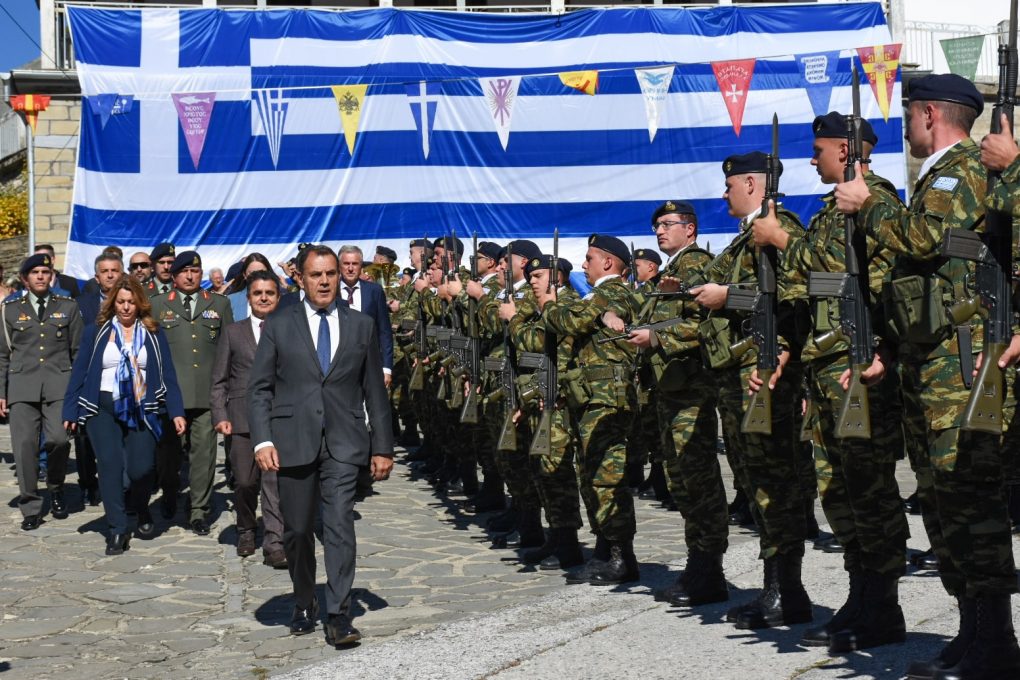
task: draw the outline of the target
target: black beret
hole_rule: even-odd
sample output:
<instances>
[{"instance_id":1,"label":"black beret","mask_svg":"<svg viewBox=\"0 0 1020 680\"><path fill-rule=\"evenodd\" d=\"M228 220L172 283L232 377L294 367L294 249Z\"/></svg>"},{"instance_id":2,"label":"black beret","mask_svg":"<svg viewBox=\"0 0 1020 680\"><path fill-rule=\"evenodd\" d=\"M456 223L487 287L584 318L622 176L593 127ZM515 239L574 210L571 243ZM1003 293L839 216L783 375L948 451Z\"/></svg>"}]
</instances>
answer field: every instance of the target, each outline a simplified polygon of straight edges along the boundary
<instances>
[{"instance_id":1,"label":"black beret","mask_svg":"<svg viewBox=\"0 0 1020 680\"><path fill-rule=\"evenodd\" d=\"M196 251L190 250L179 253L176 257L170 269L171 274L176 274L185 268L193 266L202 267L200 255Z\"/></svg>"},{"instance_id":2,"label":"black beret","mask_svg":"<svg viewBox=\"0 0 1020 680\"><path fill-rule=\"evenodd\" d=\"M601 234L592 234L588 240L588 246L597 248L607 252L617 257L625 263L630 261L630 250L622 240L613 236Z\"/></svg>"},{"instance_id":3,"label":"black beret","mask_svg":"<svg viewBox=\"0 0 1020 680\"><path fill-rule=\"evenodd\" d=\"M663 264L660 255L655 250L642 248L634 251L634 260L645 260L653 262L658 265Z\"/></svg>"},{"instance_id":4,"label":"black beret","mask_svg":"<svg viewBox=\"0 0 1020 680\"><path fill-rule=\"evenodd\" d=\"M723 163L723 170L726 177L737 175L756 173L763 173L767 172L767 163L768 155L759 151L755 151L745 154L738 154L732 155L725 159ZM779 175L782 175L783 168L781 160L778 167Z\"/></svg>"},{"instance_id":5,"label":"black beret","mask_svg":"<svg viewBox=\"0 0 1020 680\"><path fill-rule=\"evenodd\" d=\"M660 217L666 214L685 214L696 215L696 211L691 203L684 201L679 201L668 200L656 209L652 216L651 221L653 225Z\"/></svg>"},{"instance_id":6,"label":"black beret","mask_svg":"<svg viewBox=\"0 0 1020 680\"><path fill-rule=\"evenodd\" d=\"M432 246L430 241L424 238L415 239L410 242L409 247L412 248L418 247L425 248L431 248Z\"/></svg>"},{"instance_id":7,"label":"black beret","mask_svg":"<svg viewBox=\"0 0 1020 680\"><path fill-rule=\"evenodd\" d=\"M379 245L376 249L376 254L381 255L389 259L394 262L397 260L397 255L395 251L387 247Z\"/></svg>"},{"instance_id":8,"label":"black beret","mask_svg":"<svg viewBox=\"0 0 1020 680\"><path fill-rule=\"evenodd\" d=\"M451 249L458 255L462 255L464 252L464 247L461 239L449 236L445 236L435 240L433 244L433 248L443 248L444 250ZM452 248L446 244L451 244Z\"/></svg>"},{"instance_id":9,"label":"black beret","mask_svg":"<svg viewBox=\"0 0 1020 680\"><path fill-rule=\"evenodd\" d=\"M53 266L52 257L47 253L38 253L26 258L22 263L19 272L22 275L26 275L33 269L37 267L45 267L52 268Z\"/></svg>"},{"instance_id":10,"label":"black beret","mask_svg":"<svg viewBox=\"0 0 1020 680\"><path fill-rule=\"evenodd\" d=\"M238 261L231 265L228 269L226 273L225 278L227 281L231 281L239 277L243 274L242 267L243 269L243 261Z\"/></svg>"},{"instance_id":11,"label":"black beret","mask_svg":"<svg viewBox=\"0 0 1020 680\"><path fill-rule=\"evenodd\" d=\"M532 272L536 270L549 268L552 256L547 254L541 254L537 257L530 258L525 264L524 270L525 276L530 276ZM557 269L565 274L569 275L573 268L571 263L566 258L558 258L557 263Z\"/></svg>"},{"instance_id":12,"label":"black beret","mask_svg":"<svg viewBox=\"0 0 1020 680\"><path fill-rule=\"evenodd\" d=\"M508 244L507 248L511 250L514 255L521 256L529 260L539 257L543 254L535 243L529 240L523 239L519 239L513 241Z\"/></svg>"},{"instance_id":13,"label":"black beret","mask_svg":"<svg viewBox=\"0 0 1020 680\"><path fill-rule=\"evenodd\" d=\"M407 276L412 278L417 275L417 270L411 267L407 267L402 270L402 276Z\"/></svg>"},{"instance_id":14,"label":"black beret","mask_svg":"<svg viewBox=\"0 0 1020 680\"><path fill-rule=\"evenodd\" d=\"M956 74L931 74L910 80L908 98L909 102L920 101L943 101L961 104L976 110L979 115L984 111L984 99L972 82Z\"/></svg>"},{"instance_id":15,"label":"black beret","mask_svg":"<svg viewBox=\"0 0 1020 680\"><path fill-rule=\"evenodd\" d=\"M150 260L154 263L161 258L169 256L170 257L175 257L176 255L174 244L167 242L157 244L150 254Z\"/></svg>"},{"instance_id":16,"label":"black beret","mask_svg":"<svg viewBox=\"0 0 1020 680\"><path fill-rule=\"evenodd\" d=\"M317 245L316 244L309 242L303 242L298 244L297 248L299 253L306 249L315 245Z\"/></svg>"},{"instance_id":17,"label":"black beret","mask_svg":"<svg viewBox=\"0 0 1020 680\"><path fill-rule=\"evenodd\" d=\"M847 117L835 110L824 115L816 117L811 125L815 138L824 138L847 139ZM875 146L879 140L868 120L861 118L861 139Z\"/></svg>"},{"instance_id":18,"label":"black beret","mask_svg":"<svg viewBox=\"0 0 1020 680\"><path fill-rule=\"evenodd\" d=\"M478 243L477 253L479 256L493 259L498 261L503 250L504 249L495 242L483 241Z\"/></svg>"}]
</instances>

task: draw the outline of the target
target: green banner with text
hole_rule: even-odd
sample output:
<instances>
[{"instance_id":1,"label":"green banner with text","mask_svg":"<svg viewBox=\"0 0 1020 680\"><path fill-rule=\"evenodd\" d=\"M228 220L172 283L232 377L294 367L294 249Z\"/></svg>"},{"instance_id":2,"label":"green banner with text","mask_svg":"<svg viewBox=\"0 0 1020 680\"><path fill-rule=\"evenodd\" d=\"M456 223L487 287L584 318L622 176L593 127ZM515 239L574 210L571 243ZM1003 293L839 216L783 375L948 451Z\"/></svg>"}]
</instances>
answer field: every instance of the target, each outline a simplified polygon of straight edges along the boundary
<instances>
[{"instance_id":1,"label":"green banner with text","mask_svg":"<svg viewBox=\"0 0 1020 680\"><path fill-rule=\"evenodd\" d=\"M985 39L982 35L940 40L950 71L967 79L973 81L975 77L978 63L980 59Z\"/></svg>"}]
</instances>

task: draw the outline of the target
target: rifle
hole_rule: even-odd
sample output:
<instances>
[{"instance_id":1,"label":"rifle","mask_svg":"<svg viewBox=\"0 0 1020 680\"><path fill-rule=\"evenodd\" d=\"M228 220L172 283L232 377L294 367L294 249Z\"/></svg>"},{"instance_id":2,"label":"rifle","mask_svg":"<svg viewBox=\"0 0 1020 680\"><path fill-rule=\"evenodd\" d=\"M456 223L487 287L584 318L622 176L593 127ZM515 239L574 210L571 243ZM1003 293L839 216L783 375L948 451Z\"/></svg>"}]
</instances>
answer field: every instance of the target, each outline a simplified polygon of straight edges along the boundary
<instances>
[{"instance_id":1,"label":"rifle","mask_svg":"<svg viewBox=\"0 0 1020 680\"><path fill-rule=\"evenodd\" d=\"M476 389L480 381L480 335L477 318L477 301L469 295L468 302L468 341L465 350L465 370L467 374L466 383L468 387L460 417L460 422L468 424L477 424L479 420L479 403ZM473 232L472 237L473 254L471 261L471 280L476 280L478 276L477 263L477 233Z\"/></svg>"},{"instance_id":2,"label":"rifle","mask_svg":"<svg viewBox=\"0 0 1020 680\"><path fill-rule=\"evenodd\" d=\"M633 242L631 240L630 245L629 263L630 271L630 275L629 277L632 289L636 289L638 285L638 281L636 269L636 261L635 250Z\"/></svg>"},{"instance_id":3,"label":"rifle","mask_svg":"<svg viewBox=\"0 0 1020 680\"><path fill-rule=\"evenodd\" d=\"M485 397L488 401L506 401L504 419L497 442L497 451L515 451L517 447L516 425L513 421L513 417L518 408L516 388L517 376L516 372L514 348L509 338L509 322L503 321L503 357L486 357L483 362L483 369L498 374L499 387ZM508 245L506 258L507 268L504 277L504 300L511 300L513 295L512 247Z\"/></svg>"},{"instance_id":4,"label":"rifle","mask_svg":"<svg viewBox=\"0 0 1020 680\"><path fill-rule=\"evenodd\" d=\"M1007 387L1002 369L997 364L1011 338L1012 302L1012 223L1011 214L988 210L985 217L986 227L984 235L960 228L945 230L941 255L969 260L976 263L975 282L980 304L978 311L983 316L984 348L982 364L964 412L961 429L1001 435L1003 428L1003 395ZM998 47L999 76L996 103L992 113L991 128L992 133L1002 133L1000 117L1005 114L1011 131L1013 126L1018 70L1017 39L1017 0L1011 0L1008 40ZM1002 179L998 172L988 171L988 193L992 192ZM965 347L960 342L961 359Z\"/></svg>"},{"instance_id":5,"label":"rifle","mask_svg":"<svg viewBox=\"0 0 1020 680\"><path fill-rule=\"evenodd\" d=\"M871 439L870 409L867 386L861 380L861 373L868 368L874 356L874 339L869 305L870 289L867 274L867 262L862 260L867 251L865 234L857 229L856 215L846 215L844 219L845 238L844 273L809 272L808 296L834 298L839 301L840 328L815 338L815 342L823 351L839 340L847 341L851 373L850 384L841 406L835 425L834 437ZM848 153L844 170L844 181L852 181L855 176L854 164L859 161L863 167L871 159L864 158L861 134L859 79L857 69L852 66L852 114L846 117Z\"/></svg>"},{"instance_id":6,"label":"rifle","mask_svg":"<svg viewBox=\"0 0 1020 680\"><path fill-rule=\"evenodd\" d=\"M651 323L642 323L631 325L625 325L623 334L597 339L596 344L602 344L626 339L633 331L642 330L650 330L654 331L669 328L677 325L685 321L689 321L691 317L677 316Z\"/></svg>"},{"instance_id":7,"label":"rifle","mask_svg":"<svg viewBox=\"0 0 1020 680\"><path fill-rule=\"evenodd\" d=\"M461 320L455 305L450 302L443 300L441 304L443 315L449 321L447 332L441 334L438 339L442 353L440 364L444 369L437 399L448 399L448 408L459 409L463 405L464 396L460 378L464 373L467 342L461 331ZM447 283L458 276L456 264L457 252L456 230L452 227L450 239L445 239L444 258L444 282ZM449 256L452 248L453 257Z\"/></svg>"},{"instance_id":8,"label":"rifle","mask_svg":"<svg viewBox=\"0 0 1020 680\"><path fill-rule=\"evenodd\" d=\"M540 455L551 456L552 452L551 432L553 411L559 395L557 351L558 353L558 336L546 328L544 335L544 353L539 355L540 360L535 368L543 401L541 416L529 450L530 455ZM554 228L553 247L553 254L550 261L547 292L554 290L558 282L558 228ZM528 353L521 353L521 367L525 367L525 359Z\"/></svg>"},{"instance_id":9,"label":"rifle","mask_svg":"<svg viewBox=\"0 0 1020 680\"><path fill-rule=\"evenodd\" d=\"M412 370L408 385L409 391L422 391L424 387L424 360L428 353L427 320L420 292L417 298L418 313L414 328L414 343L416 347L417 360ZM418 278L425 278L431 258L427 234L424 238L426 244L423 248L421 256Z\"/></svg>"},{"instance_id":10,"label":"rifle","mask_svg":"<svg viewBox=\"0 0 1020 680\"><path fill-rule=\"evenodd\" d=\"M775 246L765 246L758 249L757 266L758 289L752 291L732 288L728 291L726 308L750 312L750 317L744 321L745 339L734 346L735 354L741 354L749 349L751 343L757 346L757 365L758 377L766 384L752 396L741 425L741 431L745 433L772 434L772 400L768 382L778 366L778 341L776 320L778 303L776 277L777 253ZM774 114L772 124L772 139L771 152L767 158L765 188L761 209L762 216L768 215L770 201L774 201L778 210L781 196L778 190L779 160L779 132L778 115Z\"/></svg>"}]
</instances>

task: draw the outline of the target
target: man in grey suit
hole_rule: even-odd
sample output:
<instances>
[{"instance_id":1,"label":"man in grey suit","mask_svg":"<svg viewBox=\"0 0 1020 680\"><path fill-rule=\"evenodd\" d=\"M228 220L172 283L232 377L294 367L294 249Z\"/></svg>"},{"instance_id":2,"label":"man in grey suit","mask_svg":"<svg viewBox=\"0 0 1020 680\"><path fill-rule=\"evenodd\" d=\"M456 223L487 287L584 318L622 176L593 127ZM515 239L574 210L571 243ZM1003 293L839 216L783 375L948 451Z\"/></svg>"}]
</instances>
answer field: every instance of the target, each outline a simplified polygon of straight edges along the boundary
<instances>
[{"instance_id":1,"label":"man in grey suit","mask_svg":"<svg viewBox=\"0 0 1020 680\"><path fill-rule=\"evenodd\" d=\"M287 568L287 563L282 541L283 523L280 513L276 471L261 472L255 463L248 418L247 390L250 370L266 319L277 307L279 300L279 280L269 271L255 271L248 278L246 307L251 307L251 316L226 326L216 350L210 393L210 406L215 430L225 437L227 450L235 477L234 503L237 533L237 554L242 557L255 553L256 511L261 490L264 531L263 547L264 563L275 568Z\"/></svg>"},{"instance_id":2,"label":"man in grey suit","mask_svg":"<svg viewBox=\"0 0 1020 680\"><path fill-rule=\"evenodd\" d=\"M277 470L281 510L284 520L284 543L296 604L289 631L297 636L314 630L319 607L314 593L316 564L313 532L318 494L322 498L323 538L327 579L326 644L339 646L354 643L362 637L350 621L350 594L355 567L354 494L359 470L368 466L375 480L387 479L392 468L392 429L378 340L372 319L336 301L340 260L327 246L309 246L299 254L298 270L306 293L304 302L274 313L264 328L249 376L249 420L256 461L261 470ZM371 424L370 433L365 421L366 406Z\"/></svg>"},{"instance_id":3,"label":"man in grey suit","mask_svg":"<svg viewBox=\"0 0 1020 680\"><path fill-rule=\"evenodd\" d=\"M1 305L3 330L0 334L0 416L9 416L12 444L19 483L19 507L23 516L21 528L27 532L36 529L42 522L42 500L38 488L40 437L45 434L44 448L48 453L48 471L47 484L51 497L51 513L55 519L65 519L68 514L62 490L70 444L62 424L61 411L71 367L78 350L84 325L76 301L53 294L49 287L53 276L53 259L47 252L27 257L19 271L27 292L22 298Z\"/></svg>"}]
</instances>

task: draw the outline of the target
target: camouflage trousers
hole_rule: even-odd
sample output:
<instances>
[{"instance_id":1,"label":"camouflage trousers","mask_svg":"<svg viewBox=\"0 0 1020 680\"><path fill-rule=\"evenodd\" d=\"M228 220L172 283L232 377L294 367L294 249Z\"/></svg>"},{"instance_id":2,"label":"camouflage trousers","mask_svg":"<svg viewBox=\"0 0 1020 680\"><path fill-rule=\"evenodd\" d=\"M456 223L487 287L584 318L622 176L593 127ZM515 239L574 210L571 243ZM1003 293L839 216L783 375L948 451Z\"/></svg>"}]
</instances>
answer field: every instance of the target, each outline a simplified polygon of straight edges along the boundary
<instances>
[{"instance_id":1,"label":"camouflage trousers","mask_svg":"<svg viewBox=\"0 0 1020 680\"><path fill-rule=\"evenodd\" d=\"M718 392L709 370L700 370L680 391L659 391L657 405L665 467L671 495L685 521L685 544L689 550L694 549L713 554L723 554L728 546L728 517L726 493L721 474L716 443L718 428L716 405Z\"/></svg>"},{"instance_id":2,"label":"camouflage trousers","mask_svg":"<svg viewBox=\"0 0 1020 680\"><path fill-rule=\"evenodd\" d=\"M634 414L632 427L628 440L628 460L631 464L660 463L664 461L664 456L658 418L658 389L644 390L644 397L645 403L640 403Z\"/></svg>"},{"instance_id":3,"label":"camouflage trousers","mask_svg":"<svg viewBox=\"0 0 1020 680\"><path fill-rule=\"evenodd\" d=\"M625 469L627 460L626 438L631 426L632 412L627 409L601 405L589 405L574 416L578 443L577 468L580 492L586 508L592 532L612 542L629 542L637 532L633 497L626 483Z\"/></svg>"},{"instance_id":4,"label":"camouflage trousers","mask_svg":"<svg viewBox=\"0 0 1020 680\"><path fill-rule=\"evenodd\" d=\"M483 418L485 426L488 430L485 440L493 443L493 458L496 468L506 484L507 490L517 508L540 508L540 498L536 487L529 454L530 436L529 428L524 424L515 428L516 436L516 448L511 451L502 451L497 449L501 430L506 416L506 401L488 402L483 406Z\"/></svg>"},{"instance_id":5,"label":"camouflage trousers","mask_svg":"<svg viewBox=\"0 0 1020 680\"><path fill-rule=\"evenodd\" d=\"M803 365L792 361L785 369L772 394L772 435L763 435L739 432L744 409L750 402L746 385L754 366L719 370L714 374L719 384L719 399L718 406L727 443L727 456L732 461L736 459L734 474L756 511L760 532L760 559L766 559L778 554L803 554L806 530L805 519L805 499L803 486L799 481L803 464L802 448L799 439L799 420L794 414L800 410L800 388L803 375ZM738 450L730 454L731 441L739 444Z\"/></svg>"},{"instance_id":6,"label":"camouflage trousers","mask_svg":"<svg viewBox=\"0 0 1020 680\"><path fill-rule=\"evenodd\" d=\"M814 448L818 488L824 513L836 538L844 549L844 565L847 570L862 568L873 572L901 575L905 572L906 541L909 531L895 475L896 460L903 445L901 422L888 417L893 401L898 400L896 380L884 381L868 390L872 433L871 439L835 438L835 422L845 394L838 380L846 367L845 355L840 354L811 362L811 395L816 412Z\"/></svg>"},{"instance_id":7,"label":"camouflage trousers","mask_svg":"<svg viewBox=\"0 0 1020 680\"><path fill-rule=\"evenodd\" d=\"M919 496L930 500L921 504L926 531L940 564L940 576L946 590L954 596L1016 593L1018 589L1012 550L1011 535L1003 487L1003 466L1000 435L960 430L960 423L970 392L962 386L959 357L953 355L926 360L906 359L902 370L905 419L926 423L924 438L930 466L930 477L918 475ZM932 485L922 492L921 483Z\"/></svg>"},{"instance_id":8,"label":"camouflage trousers","mask_svg":"<svg viewBox=\"0 0 1020 680\"><path fill-rule=\"evenodd\" d=\"M430 374L426 373L423 389L418 391L408 391L415 418L424 436L425 440L432 444L436 442L437 408L437 401L434 397L436 388L434 383L429 378Z\"/></svg>"},{"instance_id":9,"label":"camouflage trousers","mask_svg":"<svg viewBox=\"0 0 1020 680\"><path fill-rule=\"evenodd\" d=\"M414 397L409 391L409 368L406 355L399 361L395 361L391 376L390 401L394 424L394 431L398 429L396 425L399 419L400 427L413 431L417 429L418 423L414 407Z\"/></svg>"},{"instance_id":10,"label":"camouflage trousers","mask_svg":"<svg viewBox=\"0 0 1020 680\"><path fill-rule=\"evenodd\" d=\"M551 433L551 455L530 455L534 482L548 526L553 529L560 528L578 529L582 526L577 475L574 464L574 443L571 436L566 409L562 408L553 411ZM539 414L530 415L530 429L533 433L538 426Z\"/></svg>"}]
</instances>

